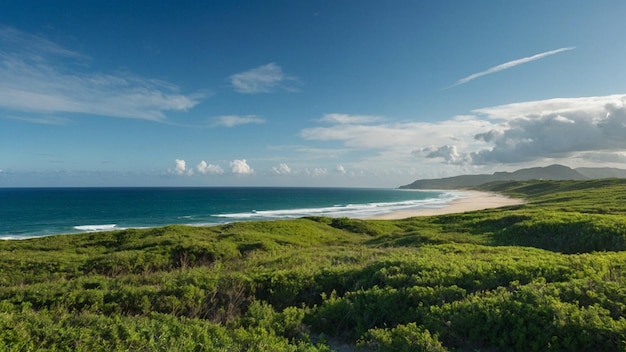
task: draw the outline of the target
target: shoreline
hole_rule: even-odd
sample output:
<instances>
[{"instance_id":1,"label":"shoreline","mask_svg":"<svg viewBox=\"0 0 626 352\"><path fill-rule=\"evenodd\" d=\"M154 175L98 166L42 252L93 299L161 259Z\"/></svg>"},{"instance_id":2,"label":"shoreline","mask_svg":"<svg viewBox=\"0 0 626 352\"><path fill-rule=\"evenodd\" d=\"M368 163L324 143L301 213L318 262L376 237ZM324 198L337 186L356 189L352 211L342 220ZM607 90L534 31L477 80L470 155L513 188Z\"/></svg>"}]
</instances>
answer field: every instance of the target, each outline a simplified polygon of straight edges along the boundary
<instances>
[{"instance_id":1,"label":"shoreline","mask_svg":"<svg viewBox=\"0 0 626 352\"><path fill-rule=\"evenodd\" d=\"M467 190L442 190L440 191L454 193L456 197L446 200L445 198L437 199L436 203L424 204L422 208L408 208L394 211L389 208L388 213L382 213L358 216L342 215L344 216L366 220L394 220L422 216L432 216L502 207L523 204L527 201L523 199L512 198L498 193ZM27 233L5 233L0 236L0 240L18 240L59 235L66 235L101 232L105 232L133 228L139 229L144 228L161 227L176 224L191 226L215 226L222 225L229 222L210 223L204 221L200 223L182 223L176 222L147 226L143 224L140 226L131 226L124 224L119 226L111 222L104 222L103 225L84 225L72 226L72 230L61 231L57 232ZM257 219L260 220L274 220L272 219Z\"/></svg>"},{"instance_id":2,"label":"shoreline","mask_svg":"<svg viewBox=\"0 0 626 352\"><path fill-rule=\"evenodd\" d=\"M462 191L464 195L463 197L452 201L440 208L430 209L423 209L405 210L369 217L368 220L395 220L421 216L428 216L441 215L496 208L517 205L525 204L526 200L517 198L513 198L497 193L477 191Z\"/></svg>"}]
</instances>

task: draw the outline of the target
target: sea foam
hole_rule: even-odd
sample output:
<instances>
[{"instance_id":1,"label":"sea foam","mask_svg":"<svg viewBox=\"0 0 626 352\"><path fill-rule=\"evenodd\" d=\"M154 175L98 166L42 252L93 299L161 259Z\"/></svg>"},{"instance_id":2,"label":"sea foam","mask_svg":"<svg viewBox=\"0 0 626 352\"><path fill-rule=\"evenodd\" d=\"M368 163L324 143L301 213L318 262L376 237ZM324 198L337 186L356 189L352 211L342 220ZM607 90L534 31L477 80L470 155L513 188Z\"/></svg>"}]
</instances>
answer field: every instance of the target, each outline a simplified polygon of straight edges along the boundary
<instances>
[{"instance_id":1,"label":"sea foam","mask_svg":"<svg viewBox=\"0 0 626 352\"><path fill-rule=\"evenodd\" d=\"M309 216L344 217L365 218L377 215L386 214L409 209L434 209L443 207L453 200L463 197L462 192L450 192L444 193L441 197L416 200L408 200L396 202L386 202L355 204L340 204L329 207L290 209L268 210L255 210L248 212L218 214L212 215L219 218L238 219L274 219L297 218Z\"/></svg>"},{"instance_id":2,"label":"sea foam","mask_svg":"<svg viewBox=\"0 0 626 352\"><path fill-rule=\"evenodd\" d=\"M74 226L74 229L81 231L90 232L105 231L109 231L121 229L122 228L118 228L116 224L105 224L101 225L86 225Z\"/></svg>"}]
</instances>

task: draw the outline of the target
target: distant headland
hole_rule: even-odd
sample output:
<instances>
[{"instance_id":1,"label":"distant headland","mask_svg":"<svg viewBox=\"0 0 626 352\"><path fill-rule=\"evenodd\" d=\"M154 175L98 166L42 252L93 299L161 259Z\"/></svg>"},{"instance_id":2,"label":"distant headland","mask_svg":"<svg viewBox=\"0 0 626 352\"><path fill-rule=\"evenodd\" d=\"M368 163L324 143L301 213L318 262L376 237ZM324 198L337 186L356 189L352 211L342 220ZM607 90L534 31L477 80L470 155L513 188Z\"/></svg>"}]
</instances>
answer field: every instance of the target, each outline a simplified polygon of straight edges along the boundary
<instances>
[{"instance_id":1,"label":"distant headland","mask_svg":"<svg viewBox=\"0 0 626 352\"><path fill-rule=\"evenodd\" d=\"M522 169L512 172L496 172L492 174L458 175L458 176L435 179L423 179L417 180L410 184L398 187L401 189L459 189L470 188L494 182L511 181L546 180L584 180L608 178L626 178L626 170L614 168L587 168L583 167L574 169L561 165L556 164L544 167L538 167Z\"/></svg>"}]
</instances>

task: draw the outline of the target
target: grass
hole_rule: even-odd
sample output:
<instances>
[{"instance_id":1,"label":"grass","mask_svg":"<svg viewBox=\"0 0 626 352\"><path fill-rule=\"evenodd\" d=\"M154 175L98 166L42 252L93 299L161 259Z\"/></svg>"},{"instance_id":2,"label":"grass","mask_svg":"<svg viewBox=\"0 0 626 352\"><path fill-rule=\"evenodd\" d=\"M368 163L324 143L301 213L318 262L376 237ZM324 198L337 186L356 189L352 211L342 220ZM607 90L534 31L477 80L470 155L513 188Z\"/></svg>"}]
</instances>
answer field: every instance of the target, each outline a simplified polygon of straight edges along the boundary
<instances>
[{"instance_id":1,"label":"grass","mask_svg":"<svg viewBox=\"0 0 626 352\"><path fill-rule=\"evenodd\" d=\"M162 228L57 236L0 242L0 351L247 351L331 351L339 345L363 351L626 350L626 227L626 180L584 181L537 181L488 184L480 188L527 199L527 204L505 208L399 220L366 220L313 217L294 220L236 223L213 227L166 226Z\"/></svg>"}]
</instances>

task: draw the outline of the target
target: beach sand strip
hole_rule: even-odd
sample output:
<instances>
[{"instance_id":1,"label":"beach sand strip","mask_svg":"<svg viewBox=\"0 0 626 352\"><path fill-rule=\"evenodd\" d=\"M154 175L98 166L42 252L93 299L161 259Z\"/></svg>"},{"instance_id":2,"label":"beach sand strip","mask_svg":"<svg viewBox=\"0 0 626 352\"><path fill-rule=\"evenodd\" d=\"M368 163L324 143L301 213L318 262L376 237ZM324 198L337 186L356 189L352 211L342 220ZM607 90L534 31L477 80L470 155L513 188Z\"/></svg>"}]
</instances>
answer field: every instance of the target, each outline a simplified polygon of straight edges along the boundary
<instances>
[{"instance_id":1,"label":"beach sand strip","mask_svg":"<svg viewBox=\"0 0 626 352\"><path fill-rule=\"evenodd\" d=\"M386 220L399 219L420 216L428 216L448 214L487 209L524 204L526 201L523 199L511 198L497 193L474 191L463 191L464 197L453 201L441 208L433 209L426 209L404 210L372 217L368 219Z\"/></svg>"}]
</instances>

